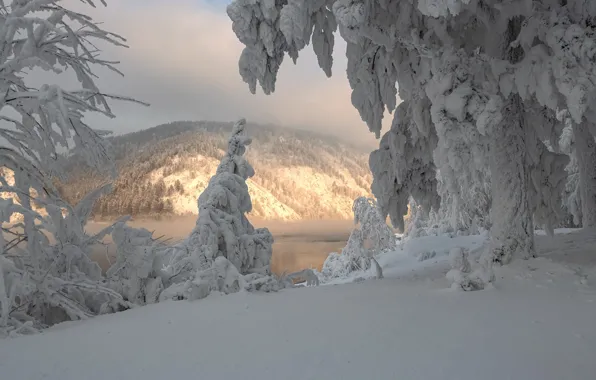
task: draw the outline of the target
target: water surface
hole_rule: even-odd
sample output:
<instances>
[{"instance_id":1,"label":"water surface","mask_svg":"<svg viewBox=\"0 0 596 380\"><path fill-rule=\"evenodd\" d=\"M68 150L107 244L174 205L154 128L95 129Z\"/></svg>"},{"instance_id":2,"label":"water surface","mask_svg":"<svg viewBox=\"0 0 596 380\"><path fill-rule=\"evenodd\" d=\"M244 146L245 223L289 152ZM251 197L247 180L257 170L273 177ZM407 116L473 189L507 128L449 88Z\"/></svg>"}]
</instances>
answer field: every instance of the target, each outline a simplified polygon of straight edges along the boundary
<instances>
[{"instance_id":1,"label":"water surface","mask_svg":"<svg viewBox=\"0 0 596 380\"><path fill-rule=\"evenodd\" d=\"M255 227L268 227L275 239L273 247L272 269L274 273L292 272L307 268L315 268L320 269L324 261L330 252L339 252L345 245L354 224L350 221L302 221L298 222L266 221L250 219ZM142 227L154 232L154 237L160 237L172 243L181 240L189 235L195 224L196 216L187 216L158 220L135 220L128 223L134 227ZM108 242L104 247L99 246L95 248L92 256L105 270L109 265L109 260L113 262L115 251L114 246ZM88 232L98 231L108 223L96 222L90 222L87 227Z\"/></svg>"}]
</instances>

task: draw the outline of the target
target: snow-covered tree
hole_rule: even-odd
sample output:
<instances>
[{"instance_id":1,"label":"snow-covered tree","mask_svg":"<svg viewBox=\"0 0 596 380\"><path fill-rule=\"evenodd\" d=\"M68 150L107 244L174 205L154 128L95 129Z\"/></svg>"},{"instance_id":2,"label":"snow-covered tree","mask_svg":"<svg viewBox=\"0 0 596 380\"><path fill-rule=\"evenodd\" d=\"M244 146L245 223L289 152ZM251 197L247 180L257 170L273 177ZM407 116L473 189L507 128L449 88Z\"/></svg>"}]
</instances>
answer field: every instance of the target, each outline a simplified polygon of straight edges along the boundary
<instances>
[{"instance_id":1,"label":"snow-covered tree","mask_svg":"<svg viewBox=\"0 0 596 380\"><path fill-rule=\"evenodd\" d=\"M395 227L403 227L403 219L410 196L427 209L438 204L435 168L440 171L445 187L441 197L456 210L470 201L470 195L486 193L485 184L491 183L490 197L491 213L491 256L494 261L506 263L514 256L527 258L534 255L534 220L549 230L561 215L561 196L567 159L564 155L547 149L543 141L555 141L562 130L560 123L550 122L560 110L567 110L578 134L593 133L595 81L594 38L593 19L596 15L596 6L585 0L488 1L466 0L371 1L347 0L278 2L237 0L227 8L239 41L247 45L240 60L241 75L255 93L257 80L267 94L274 91L276 77L285 52L295 59L314 34L332 35L336 25L347 44L348 78L352 91L352 102L371 131L379 137L384 111L395 111L397 93L403 101L395 113L392 129L381 139L380 148L370 156L375 182L373 189L384 214L389 214ZM325 39L325 49L314 48L321 66L327 74L334 40ZM591 173L580 169L583 196L591 200L595 192ZM582 156L587 162L594 157L591 144ZM458 213L452 212L454 228L459 228ZM592 201L581 207L591 216ZM325 24L312 22L325 16Z\"/></svg>"},{"instance_id":2,"label":"snow-covered tree","mask_svg":"<svg viewBox=\"0 0 596 380\"><path fill-rule=\"evenodd\" d=\"M4 197L0 203L3 232L0 237L0 333L14 333L34 331L48 325L70 319L84 319L101 312L105 305L121 303L122 297L106 285L98 266L89 259L90 247L112 231L110 227L93 236L87 235L84 228L94 203L108 188L103 186L86 197L74 208L62 200L52 181L63 174L65 161L61 151L83 158L95 169L114 169L103 132L94 130L83 121L84 112L97 112L109 117L114 116L106 100L113 97L98 90L92 68L100 66L118 72L112 63L101 58L95 44L100 41L123 47L123 38L99 28L89 16L66 9L59 0L14 0L0 5L0 39L3 47L0 54L0 120L0 166L4 169L0 178L0 192ZM38 88L29 80L28 72L40 69L55 75L64 72L74 73L80 85L78 89L66 90L55 84L45 84ZM85 5L94 6L92 1L84 0Z\"/></svg>"},{"instance_id":3,"label":"snow-covered tree","mask_svg":"<svg viewBox=\"0 0 596 380\"><path fill-rule=\"evenodd\" d=\"M566 154L570 157L570 161L565 169L567 172L567 178L563 195L563 201L565 210L571 219L567 226L573 226L581 225L585 227L594 227L594 215L590 214L595 209L589 204L594 200L596 184L593 180L596 176L594 167L591 163L596 153L596 146L594 138L590 131L590 126L587 121L578 125L570 120L568 112L563 112L560 117L564 122L565 126L560 136L560 140L558 144L560 151ZM587 204L584 204L583 199L587 199Z\"/></svg>"},{"instance_id":4,"label":"snow-covered tree","mask_svg":"<svg viewBox=\"0 0 596 380\"><path fill-rule=\"evenodd\" d=\"M507 66L503 65L494 73L499 77L501 93L511 92L518 94L527 110L535 102L553 112L566 114L569 121L576 125L575 129L588 144L594 140L583 123L590 124L594 117L592 94L594 93L594 29L592 20L596 13L596 8L592 3L581 0L562 1L535 1L532 7L508 6L510 17L516 16L517 21L516 30L517 34L511 37L511 48L519 53L519 62ZM545 174L544 166L550 166L550 181L542 181L542 188L533 191L544 192L546 188L551 195L543 194L543 198L540 202L532 201L538 206L551 215L552 220L555 209L553 202L557 192L553 189L560 187L557 181L565 160L552 154L536 154L545 149L529 150L534 161L530 165L539 168ZM553 137L542 134L542 123L531 123L532 119L526 118L526 133L533 132L543 141ZM586 186L580 185L587 198L594 197L594 185L588 185L590 173L584 172ZM594 158L593 145L586 149L586 160ZM540 164L535 160L538 156L542 157ZM587 205L584 210L590 210L593 206ZM533 144L532 137L526 144Z\"/></svg>"},{"instance_id":5,"label":"snow-covered tree","mask_svg":"<svg viewBox=\"0 0 596 380\"><path fill-rule=\"evenodd\" d=\"M579 181L577 185L581 199L581 221L583 227L596 227L596 141L589 129L587 120L573 125L573 132L575 144L575 156L577 163Z\"/></svg>"},{"instance_id":6,"label":"snow-covered tree","mask_svg":"<svg viewBox=\"0 0 596 380\"><path fill-rule=\"evenodd\" d=\"M198 198L199 214L196 225L189 239L189 244L194 262L192 266L196 269L210 267L216 257L223 256L233 263L241 274L256 272L266 274L270 273L269 266L272 252L271 248L273 241L272 234L266 229L259 229L255 230L245 215L252 210L252 205L246 180L254 175L254 170L243 155L252 140L244 134L245 120L243 119L235 123L228 145L228 149L207 187Z\"/></svg>"},{"instance_id":7,"label":"snow-covered tree","mask_svg":"<svg viewBox=\"0 0 596 380\"><path fill-rule=\"evenodd\" d=\"M270 266L272 251L273 237L267 228L255 229L245 215L252 210L252 205L246 180L254 175L254 170L243 155L251 140L245 133L246 120L242 119L234 124L232 134L228 142L228 149L207 187L198 198L199 215L195 227L186 241L179 245L169 249L161 260L163 268L162 277L167 288L159 299L196 299L206 297L212 290L227 293L243 290L256 290L273 291L285 286L271 277Z\"/></svg>"},{"instance_id":8,"label":"snow-covered tree","mask_svg":"<svg viewBox=\"0 0 596 380\"><path fill-rule=\"evenodd\" d=\"M563 194L563 201L564 209L567 213L572 225L581 225L582 221L582 217L580 187L580 180L578 160L576 156L574 139L573 126L570 125L565 127L561 135L559 144L560 150L570 157L570 161L566 168L567 174L567 180Z\"/></svg>"}]
</instances>

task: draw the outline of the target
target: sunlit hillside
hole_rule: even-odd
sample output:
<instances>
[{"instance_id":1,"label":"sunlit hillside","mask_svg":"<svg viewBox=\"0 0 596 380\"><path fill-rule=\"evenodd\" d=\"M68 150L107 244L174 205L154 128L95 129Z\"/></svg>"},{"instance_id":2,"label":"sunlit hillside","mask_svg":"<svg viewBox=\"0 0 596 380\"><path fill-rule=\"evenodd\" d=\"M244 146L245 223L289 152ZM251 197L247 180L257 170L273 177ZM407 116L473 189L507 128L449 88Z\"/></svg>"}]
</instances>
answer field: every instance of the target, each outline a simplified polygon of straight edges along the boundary
<instances>
[{"instance_id":1,"label":"sunlit hillside","mask_svg":"<svg viewBox=\"0 0 596 380\"><path fill-rule=\"evenodd\" d=\"M268 220L348 219L352 217L352 202L357 196L370 195L371 176L368 167L368 154L366 148L358 149L335 138L304 131L256 125L248 125L248 133L254 140L247 153L248 160L254 166L256 174L248 183L253 204L252 216ZM227 144L227 137L231 130L231 123L199 122L175 122L134 133L111 138L120 171L111 194L99 200L93 214L97 218L129 214L135 216L152 216L168 214L183 215L197 212L196 198L203 191L214 172ZM102 178L76 163L69 181L60 187L68 200L75 202L92 188L109 180L108 176Z\"/></svg>"}]
</instances>

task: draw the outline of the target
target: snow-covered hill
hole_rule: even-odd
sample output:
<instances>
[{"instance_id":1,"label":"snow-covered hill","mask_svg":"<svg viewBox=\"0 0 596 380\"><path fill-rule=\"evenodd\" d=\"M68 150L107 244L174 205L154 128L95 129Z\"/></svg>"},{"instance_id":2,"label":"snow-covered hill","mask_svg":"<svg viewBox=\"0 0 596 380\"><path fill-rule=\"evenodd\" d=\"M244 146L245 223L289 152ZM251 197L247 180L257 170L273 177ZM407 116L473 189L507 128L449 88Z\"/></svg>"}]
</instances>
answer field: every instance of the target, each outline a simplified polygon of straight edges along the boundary
<instances>
[{"instance_id":1,"label":"snow-covered hill","mask_svg":"<svg viewBox=\"0 0 596 380\"><path fill-rule=\"evenodd\" d=\"M248 125L248 133L254 140L247 156L257 173L248 183L253 203L253 217L272 220L352 219L352 202L356 197L370 195L371 174L368 165L367 149L355 147L334 138L310 132L265 126ZM141 215L170 213L182 215L197 212L196 199L206 186L209 179L214 173L226 143L232 124L209 122L176 122L142 131L111 138L121 171L112 194L98 202L94 216L112 216L126 214ZM72 171L71 180L61 187L68 200L75 201L92 188L106 180L77 165Z\"/></svg>"},{"instance_id":2,"label":"snow-covered hill","mask_svg":"<svg viewBox=\"0 0 596 380\"><path fill-rule=\"evenodd\" d=\"M450 289L444 275L448 268L446 252L452 247L476 248L483 242L482 237L428 237L411 240L399 250L380 258L387 278L344 285L292 289L270 294L213 295L197 302L166 302L84 321L64 323L35 336L0 340L0 373L3 379L52 380L161 380L165 378L182 379L351 379L497 380L510 379L537 380L593 380L596 372L596 286L594 232L559 233L554 239L543 236L536 237L541 258L516 262L497 270L495 288L474 292L460 292ZM419 253L431 250L437 254L433 259L418 262Z\"/></svg>"}]
</instances>

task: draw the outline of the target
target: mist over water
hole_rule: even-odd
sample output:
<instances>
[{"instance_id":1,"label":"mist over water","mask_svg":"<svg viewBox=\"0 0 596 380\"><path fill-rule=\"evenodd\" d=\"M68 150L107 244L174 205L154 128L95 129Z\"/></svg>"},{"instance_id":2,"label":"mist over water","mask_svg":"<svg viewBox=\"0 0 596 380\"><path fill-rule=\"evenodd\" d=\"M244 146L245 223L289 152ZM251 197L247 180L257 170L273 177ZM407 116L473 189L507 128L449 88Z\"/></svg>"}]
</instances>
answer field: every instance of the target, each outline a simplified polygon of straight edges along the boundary
<instances>
[{"instance_id":1,"label":"mist over water","mask_svg":"<svg viewBox=\"0 0 596 380\"><path fill-rule=\"evenodd\" d=\"M294 222L274 221L266 221L249 218L255 228L264 227L269 228L274 237L275 241L273 246L272 271L278 274L285 272L289 273L307 268L316 268L320 270L324 261L330 252L340 252L346 243L353 226L353 221L337 221L323 220ZM154 237L168 240L168 243L172 244L189 236L196 222L196 215L174 217L161 220L134 220L128 223L130 226L138 228L142 227L154 232ZM98 262L105 271L109 266L109 262L115 262L115 247L110 241L105 247L99 246L95 247L92 258ZM105 227L108 223L100 222L89 222L86 230L91 233L96 232Z\"/></svg>"}]
</instances>

